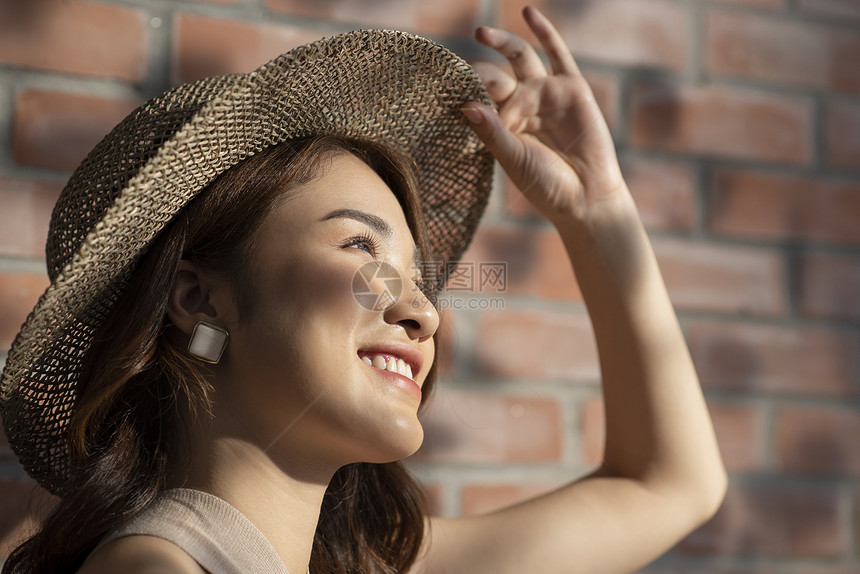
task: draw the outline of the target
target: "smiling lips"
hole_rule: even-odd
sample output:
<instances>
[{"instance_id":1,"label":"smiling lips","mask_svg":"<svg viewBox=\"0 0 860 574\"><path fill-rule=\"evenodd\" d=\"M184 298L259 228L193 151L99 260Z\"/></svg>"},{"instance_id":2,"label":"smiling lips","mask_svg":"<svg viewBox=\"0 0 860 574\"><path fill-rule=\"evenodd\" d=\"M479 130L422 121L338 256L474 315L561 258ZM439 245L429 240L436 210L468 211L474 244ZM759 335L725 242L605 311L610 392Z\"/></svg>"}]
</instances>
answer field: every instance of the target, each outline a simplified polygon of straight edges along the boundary
<instances>
[{"instance_id":1,"label":"smiling lips","mask_svg":"<svg viewBox=\"0 0 860 574\"><path fill-rule=\"evenodd\" d=\"M375 368L382 370L386 370L406 377L413 381L413 373L412 366L402 359L390 354L372 353L374 354L365 354L361 356L362 361Z\"/></svg>"}]
</instances>

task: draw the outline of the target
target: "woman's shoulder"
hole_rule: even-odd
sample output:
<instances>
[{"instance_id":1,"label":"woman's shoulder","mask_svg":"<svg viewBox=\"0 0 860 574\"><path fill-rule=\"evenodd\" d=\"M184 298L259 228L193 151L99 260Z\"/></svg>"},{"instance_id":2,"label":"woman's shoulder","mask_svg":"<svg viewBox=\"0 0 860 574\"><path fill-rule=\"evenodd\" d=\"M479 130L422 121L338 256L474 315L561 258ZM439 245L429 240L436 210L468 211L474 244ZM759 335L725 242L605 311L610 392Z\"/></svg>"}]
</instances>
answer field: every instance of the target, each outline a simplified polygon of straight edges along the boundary
<instances>
[{"instance_id":1,"label":"woman's shoulder","mask_svg":"<svg viewBox=\"0 0 860 574\"><path fill-rule=\"evenodd\" d=\"M77 573L78 574L207 574L205 570L188 554L178 546L165 539L149 535L129 535L112 541L99 548L89 556Z\"/></svg>"}]
</instances>

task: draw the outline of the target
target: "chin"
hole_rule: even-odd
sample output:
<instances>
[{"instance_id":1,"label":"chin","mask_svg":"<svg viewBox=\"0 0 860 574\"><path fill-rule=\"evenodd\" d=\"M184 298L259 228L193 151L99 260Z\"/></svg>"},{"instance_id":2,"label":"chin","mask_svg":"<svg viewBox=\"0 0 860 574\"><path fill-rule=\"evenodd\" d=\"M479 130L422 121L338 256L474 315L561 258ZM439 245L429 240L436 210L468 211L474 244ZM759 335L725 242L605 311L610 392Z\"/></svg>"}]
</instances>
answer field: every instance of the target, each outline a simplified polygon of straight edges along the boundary
<instances>
[{"instance_id":1,"label":"chin","mask_svg":"<svg viewBox=\"0 0 860 574\"><path fill-rule=\"evenodd\" d=\"M378 443L376 445L384 448L376 449L376 453L368 453L369 456L365 457L363 462L380 464L398 461L413 455L422 445L424 436L423 429L419 423L417 432L412 428L408 433L404 431L399 438L403 439L394 443L389 438L384 444Z\"/></svg>"}]
</instances>

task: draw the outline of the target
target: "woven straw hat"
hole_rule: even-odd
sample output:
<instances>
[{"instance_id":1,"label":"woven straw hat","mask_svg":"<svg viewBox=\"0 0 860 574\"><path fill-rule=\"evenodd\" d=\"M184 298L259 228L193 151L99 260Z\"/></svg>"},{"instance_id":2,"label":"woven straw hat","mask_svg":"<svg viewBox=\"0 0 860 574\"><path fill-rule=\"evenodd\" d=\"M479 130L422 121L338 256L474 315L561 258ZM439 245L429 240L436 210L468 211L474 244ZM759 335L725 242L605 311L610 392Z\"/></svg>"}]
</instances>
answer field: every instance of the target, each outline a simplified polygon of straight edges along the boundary
<instances>
[{"instance_id":1,"label":"woven straw hat","mask_svg":"<svg viewBox=\"0 0 860 574\"><path fill-rule=\"evenodd\" d=\"M219 174L253 154L285 140L316 134L334 134L386 142L405 152L417 165L428 233L436 261L456 261L465 249L488 199L493 160L462 117L459 107L467 101L490 102L480 81L467 63L440 45L406 33L376 30L351 32L298 47L250 73L208 78L175 88L137 108L100 142L72 175L53 212L46 252L51 284L25 322L11 349L0 382L0 408L8 440L27 472L49 491L60 494L70 472L66 431L75 400L83 355L140 256L183 206Z\"/></svg>"}]
</instances>

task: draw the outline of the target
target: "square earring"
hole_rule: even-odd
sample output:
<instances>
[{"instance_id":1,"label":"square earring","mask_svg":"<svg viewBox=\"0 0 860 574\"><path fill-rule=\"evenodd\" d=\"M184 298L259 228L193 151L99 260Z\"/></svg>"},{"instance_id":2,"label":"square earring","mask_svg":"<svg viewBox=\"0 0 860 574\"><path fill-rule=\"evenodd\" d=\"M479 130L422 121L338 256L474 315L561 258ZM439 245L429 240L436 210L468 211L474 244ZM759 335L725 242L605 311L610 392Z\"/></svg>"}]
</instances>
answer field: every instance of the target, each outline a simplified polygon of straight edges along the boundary
<instances>
[{"instance_id":1,"label":"square earring","mask_svg":"<svg viewBox=\"0 0 860 574\"><path fill-rule=\"evenodd\" d=\"M224 329L206 322L201 321L196 324L192 333L187 349L190 354L210 364L216 364L219 362L227 343L230 334Z\"/></svg>"}]
</instances>

